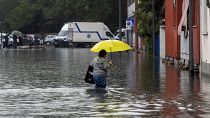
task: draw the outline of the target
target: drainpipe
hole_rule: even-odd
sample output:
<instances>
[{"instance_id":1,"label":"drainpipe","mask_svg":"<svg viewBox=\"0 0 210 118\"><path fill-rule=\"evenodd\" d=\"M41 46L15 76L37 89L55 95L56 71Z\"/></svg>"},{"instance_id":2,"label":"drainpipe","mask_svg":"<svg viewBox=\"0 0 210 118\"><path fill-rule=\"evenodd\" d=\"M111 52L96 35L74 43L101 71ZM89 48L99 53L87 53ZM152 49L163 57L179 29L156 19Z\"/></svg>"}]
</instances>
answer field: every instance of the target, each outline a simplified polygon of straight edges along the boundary
<instances>
[{"instance_id":1,"label":"drainpipe","mask_svg":"<svg viewBox=\"0 0 210 118\"><path fill-rule=\"evenodd\" d=\"M194 74L193 70L194 72L194 61L193 46L193 0L189 0L189 54L190 64L189 62L190 68L190 74Z\"/></svg>"}]
</instances>

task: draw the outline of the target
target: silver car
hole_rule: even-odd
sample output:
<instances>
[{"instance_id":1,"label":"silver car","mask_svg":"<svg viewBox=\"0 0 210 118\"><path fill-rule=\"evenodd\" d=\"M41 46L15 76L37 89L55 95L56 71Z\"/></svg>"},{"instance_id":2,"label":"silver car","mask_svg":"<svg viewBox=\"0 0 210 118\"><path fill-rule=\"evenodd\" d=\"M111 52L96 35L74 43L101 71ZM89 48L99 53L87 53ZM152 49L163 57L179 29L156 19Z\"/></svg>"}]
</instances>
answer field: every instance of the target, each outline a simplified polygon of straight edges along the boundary
<instances>
[{"instance_id":1,"label":"silver car","mask_svg":"<svg viewBox=\"0 0 210 118\"><path fill-rule=\"evenodd\" d=\"M54 42L53 38L57 36L58 35L48 35L45 37L44 44L48 45L52 45Z\"/></svg>"}]
</instances>

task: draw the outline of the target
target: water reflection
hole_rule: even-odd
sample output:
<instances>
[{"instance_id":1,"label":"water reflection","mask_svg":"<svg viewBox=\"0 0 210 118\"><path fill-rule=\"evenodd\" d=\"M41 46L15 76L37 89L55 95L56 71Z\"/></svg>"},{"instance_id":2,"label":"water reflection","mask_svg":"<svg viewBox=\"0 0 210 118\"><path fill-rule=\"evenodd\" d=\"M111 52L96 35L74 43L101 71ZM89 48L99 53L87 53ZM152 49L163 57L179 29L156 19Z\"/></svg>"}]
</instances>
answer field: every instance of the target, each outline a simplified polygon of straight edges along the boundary
<instances>
[{"instance_id":1,"label":"water reflection","mask_svg":"<svg viewBox=\"0 0 210 118\"><path fill-rule=\"evenodd\" d=\"M172 66L167 66L166 69L165 87L165 89L164 98L166 102L170 102L163 105L165 106L163 110L163 111L164 116L168 116L167 117L171 116L175 116L180 113L178 106L175 104L177 100L179 98L180 92L180 72L175 68ZM171 103L171 101L175 102L175 103Z\"/></svg>"},{"instance_id":2,"label":"water reflection","mask_svg":"<svg viewBox=\"0 0 210 118\"><path fill-rule=\"evenodd\" d=\"M188 72L179 70L178 68L171 65L163 64L157 59L147 55L137 54L132 52L114 53L113 52L112 59L117 68L108 74L107 86L107 90L96 90L93 85L90 85L84 82L84 77L88 65L92 58L98 54L92 53L88 49L78 48L45 48L41 49L21 50L22 49L12 50L14 49L5 50L0 56L0 109L0 117L74 117L155 117L207 117L210 115L209 111L210 99L210 80L206 77L189 77Z\"/></svg>"},{"instance_id":3,"label":"water reflection","mask_svg":"<svg viewBox=\"0 0 210 118\"><path fill-rule=\"evenodd\" d=\"M134 89L133 91L137 92L141 92L142 91L148 93L154 93L159 92L159 72L159 63L160 63L157 59L156 61L155 59L153 64L153 58L150 56L143 55L135 53L132 53L131 59L129 65L127 69L127 74L128 84L130 88ZM141 90L136 90L136 89L140 89ZM156 65L153 65L154 63Z\"/></svg>"}]
</instances>

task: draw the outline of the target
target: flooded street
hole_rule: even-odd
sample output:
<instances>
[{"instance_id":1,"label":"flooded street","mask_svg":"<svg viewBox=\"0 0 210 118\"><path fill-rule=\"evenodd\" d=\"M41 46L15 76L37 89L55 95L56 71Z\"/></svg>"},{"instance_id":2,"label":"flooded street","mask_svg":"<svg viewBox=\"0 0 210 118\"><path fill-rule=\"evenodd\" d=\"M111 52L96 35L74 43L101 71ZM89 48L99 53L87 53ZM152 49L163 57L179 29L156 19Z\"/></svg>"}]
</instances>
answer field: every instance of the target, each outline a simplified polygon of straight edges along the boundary
<instances>
[{"instance_id":1,"label":"flooded street","mask_svg":"<svg viewBox=\"0 0 210 118\"><path fill-rule=\"evenodd\" d=\"M84 78L89 63L96 54L91 52L86 48L43 48L38 49L16 49L5 49L0 56L0 117L5 118L15 117L26 118L34 117L39 118L45 117L47 118L51 117L55 118L59 117L100 117L121 117L125 118L138 117L147 117L151 118L164 117L170 118L171 117L191 118L196 117L206 118L210 117L210 79L207 77L200 77L190 78L187 71L180 71L178 68L171 65L162 64L158 59L154 63L152 57L134 53L133 52L113 53L112 57L113 62L116 66L116 70L111 70L107 79L107 90L96 90L93 85L85 83Z\"/></svg>"}]
</instances>

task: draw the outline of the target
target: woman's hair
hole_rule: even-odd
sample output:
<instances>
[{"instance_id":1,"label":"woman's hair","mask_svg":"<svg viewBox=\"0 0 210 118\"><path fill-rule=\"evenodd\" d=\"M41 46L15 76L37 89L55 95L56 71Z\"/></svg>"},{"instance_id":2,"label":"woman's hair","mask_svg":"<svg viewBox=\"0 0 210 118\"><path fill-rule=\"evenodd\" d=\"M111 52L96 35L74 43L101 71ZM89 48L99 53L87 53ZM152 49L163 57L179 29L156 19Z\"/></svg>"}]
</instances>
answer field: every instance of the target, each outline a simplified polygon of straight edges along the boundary
<instances>
[{"instance_id":1,"label":"woman's hair","mask_svg":"<svg viewBox=\"0 0 210 118\"><path fill-rule=\"evenodd\" d=\"M103 57L107 54L106 50L102 49L103 50L100 50L98 55L99 57Z\"/></svg>"}]
</instances>

